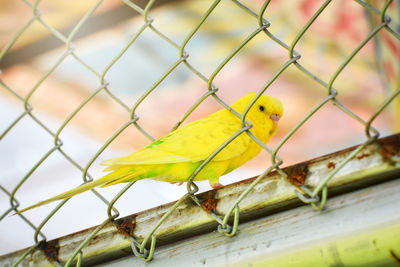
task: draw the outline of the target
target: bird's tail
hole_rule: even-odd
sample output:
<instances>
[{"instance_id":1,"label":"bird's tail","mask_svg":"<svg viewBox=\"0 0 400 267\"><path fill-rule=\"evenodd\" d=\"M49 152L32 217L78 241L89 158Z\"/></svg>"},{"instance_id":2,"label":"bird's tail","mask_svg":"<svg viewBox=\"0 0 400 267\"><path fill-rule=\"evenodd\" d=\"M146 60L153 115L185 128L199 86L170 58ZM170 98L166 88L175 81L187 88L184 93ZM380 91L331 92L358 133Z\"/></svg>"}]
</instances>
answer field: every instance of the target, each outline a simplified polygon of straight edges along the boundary
<instances>
[{"instance_id":1,"label":"bird's tail","mask_svg":"<svg viewBox=\"0 0 400 267\"><path fill-rule=\"evenodd\" d=\"M137 168L133 169L132 166L120 166L115 168L110 167L106 169L114 171L98 179L84 184L76 188L70 190L58 195L43 201L38 202L38 203L18 211L14 214L19 214L31 209L59 200L66 199L78 194L94 188L98 186L108 186L116 183L123 182L134 181L136 177L137 177L143 173L143 168Z\"/></svg>"}]
</instances>

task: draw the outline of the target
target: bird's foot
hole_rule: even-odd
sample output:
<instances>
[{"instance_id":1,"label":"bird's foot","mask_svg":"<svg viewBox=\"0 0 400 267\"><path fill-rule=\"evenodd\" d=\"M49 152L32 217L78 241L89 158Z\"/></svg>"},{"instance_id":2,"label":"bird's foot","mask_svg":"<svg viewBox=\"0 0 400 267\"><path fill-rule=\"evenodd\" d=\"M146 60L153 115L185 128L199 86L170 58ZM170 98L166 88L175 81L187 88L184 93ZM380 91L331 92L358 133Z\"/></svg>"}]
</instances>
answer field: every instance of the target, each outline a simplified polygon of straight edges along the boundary
<instances>
[{"instance_id":1,"label":"bird's foot","mask_svg":"<svg viewBox=\"0 0 400 267\"><path fill-rule=\"evenodd\" d=\"M211 186L213 189L217 189L221 187L223 187L223 185L222 184L218 182L219 183L215 183L211 184Z\"/></svg>"},{"instance_id":2,"label":"bird's foot","mask_svg":"<svg viewBox=\"0 0 400 267\"><path fill-rule=\"evenodd\" d=\"M182 182L169 182L172 184L178 184L176 185L180 186L184 183Z\"/></svg>"}]
</instances>

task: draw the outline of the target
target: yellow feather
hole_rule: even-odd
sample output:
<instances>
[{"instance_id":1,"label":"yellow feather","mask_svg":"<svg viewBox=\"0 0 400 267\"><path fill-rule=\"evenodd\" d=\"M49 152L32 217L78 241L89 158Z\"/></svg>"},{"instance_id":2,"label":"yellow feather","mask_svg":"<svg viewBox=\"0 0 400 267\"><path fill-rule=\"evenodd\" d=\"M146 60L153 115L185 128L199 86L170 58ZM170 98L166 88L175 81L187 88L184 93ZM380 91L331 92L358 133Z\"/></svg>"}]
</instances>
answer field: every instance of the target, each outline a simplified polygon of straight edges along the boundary
<instances>
[{"instance_id":1,"label":"yellow feather","mask_svg":"<svg viewBox=\"0 0 400 267\"><path fill-rule=\"evenodd\" d=\"M98 186L108 186L118 183L135 181L148 178L161 181L172 182L186 182L199 165L227 140L242 128L241 120L228 110L223 109L206 117L188 124L170 133L154 142L148 146L125 157L110 159L101 164L109 166L104 170L112 172L99 179L83 185L19 211L18 213L58 200L68 198ZM219 177L237 168L260 153L262 148L244 131L215 156L196 176L193 180L208 180L213 188L219 187ZM248 112L246 117L253 126L249 131L263 143L267 143L271 136L275 134L277 127L277 121L283 114L283 108L281 102L272 96L262 95ZM236 101L230 106L240 114L244 112L246 108L256 95L248 95Z\"/></svg>"},{"instance_id":2,"label":"yellow feather","mask_svg":"<svg viewBox=\"0 0 400 267\"><path fill-rule=\"evenodd\" d=\"M18 211L16 214L19 214L23 212L39 206L41 206L52 202L58 200L66 199L71 197L75 195L86 191L103 184L108 180L108 176L105 176L101 178L84 184L78 187L65 192L49 199L39 202L36 204L23 209Z\"/></svg>"}]
</instances>

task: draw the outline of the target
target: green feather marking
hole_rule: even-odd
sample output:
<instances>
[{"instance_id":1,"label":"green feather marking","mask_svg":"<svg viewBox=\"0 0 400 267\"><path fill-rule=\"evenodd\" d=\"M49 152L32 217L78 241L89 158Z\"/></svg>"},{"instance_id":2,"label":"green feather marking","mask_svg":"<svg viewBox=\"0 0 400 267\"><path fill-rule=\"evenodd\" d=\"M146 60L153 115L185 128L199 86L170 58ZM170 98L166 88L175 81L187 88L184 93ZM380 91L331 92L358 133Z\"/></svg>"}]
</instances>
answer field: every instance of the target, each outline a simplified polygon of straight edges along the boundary
<instances>
[{"instance_id":1,"label":"green feather marking","mask_svg":"<svg viewBox=\"0 0 400 267\"><path fill-rule=\"evenodd\" d=\"M165 141L159 140L157 141L156 141L145 148L150 149L151 149L159 145L160 144L161 144Z\"/></svg>"}]
</instances>

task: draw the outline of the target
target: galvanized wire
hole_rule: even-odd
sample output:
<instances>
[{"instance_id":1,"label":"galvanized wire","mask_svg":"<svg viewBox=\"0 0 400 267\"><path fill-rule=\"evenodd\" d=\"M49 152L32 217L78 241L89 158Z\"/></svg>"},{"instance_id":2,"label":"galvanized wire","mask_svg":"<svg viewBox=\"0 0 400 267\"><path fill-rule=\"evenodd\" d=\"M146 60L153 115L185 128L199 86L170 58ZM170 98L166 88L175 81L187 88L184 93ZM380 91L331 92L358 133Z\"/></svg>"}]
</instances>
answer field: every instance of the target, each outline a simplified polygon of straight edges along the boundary
<instances>
[{"instance_id":1,"label":"galvanized wire","mask_svg":"<svg viewBox=\"0 0 400 267\"><path fill-rule=\"evenodd\" d=\"M301 184L296 190L299 199L319 210L323 208L327 200L328 183L362 148L374 142L379 136L378 130L372 127L372 123L400 93L400 88L391 92L376 110L372 116L366 121L338 100L338 91L333 85L344 69L364 46L381 31L385 31L400 41L400 34L390 26L391 18L385 13L392 1L386 1L381 10L362 0L354 0L369 12L379 16L380 23L373 26L369 34L343 61L327 82L300 63L301 54L295 50L296 46L316 20L333 1L327 0L318 9L290 43L286 43L268 30L271 24L268 20L267 10L271 1L265 1L259 11L254 11L243 3L235 0L230 3L245 12L254 19L254 30L222 60L209 77L201 73L189 60L189 53L184 49L215 10L222 0L214 1L182 43L177 43L153 25L154 19L148 14L155 1L150 0L143 9L130 0L121 1L143 18L143 24L119 52L102 71L98 72L75 53L73 39L103 1L97 1L79 21L68 35L64 35L41 19L42 11L38 8L39 0L33 3L23 0L24 3L32 9L32 16L24 26L19 29L0 53L0 61L22 34L27 31L34 22L38 22L47 29L49 33L65 44L65 51L29 91L25 98L19 95L0 79L0 86L13 95L23 105L24 110L0 135L0 141L25 117L29 117L54 140L54 145L36 163L10 192L0 185L1 191L9 196L10 207L0 217L0 221L13 211L18 211L19 203L15 196L20 187L28 180L38 167L45 163L49 156L57 152L82 173L83 184L94 180L89 172L91 165L116 138L127 128L132 125L142 134L151 141L155 140L139 123L140 118L135 111L147 97L155 91L164 80L180 66L184 67L207 84L207 91L188 109L170 131L177 129L195 109L206 99L211 96L224 107L240 118L243 127L206 158L192 174L187 183L187 193L174 204L154 226L141 243L134 236L130 236L133 254L147 261L151 260L155 251L157 230L162 224L177 208L184 200L191 199L201 207L201 201L195 194L199 190L194 181L195 176L223 149L239 135L247 134L271 155L271 165L253 181L228 210L226 214L209 213L218 224L218 231L228 236L235 235L239 226L240 204L259 182L275 169L283 178L287 176L280 167L284 161L278 154L280 150L299 129L327 103L333 103L340 110L364 126L366 141L351 153L315 187L311 189ZM272 149L265 145L250 132L252 125L245 117L255 102L291 64L316 83L326 88L326 96L301 119L280 141L276 147ZM261 88L242 114L234 110L217 95L219 89L214 80L233 58L257 36L263 36L266 41L272 41L288 52L288 58L272 76L268 82ZM117 97L106 80L107 74L144 31L151 31L177 50L179 57L131 107ZM66 118L55 133L43 122L33 114L34 108L30 103L31 98L39 87L66 58L72 58L91 73L98 78L98 87ZM90 159L86 164L78 163L63 150L63 142L60 135L73 118L100 92L105 92L111 101L125 109L130 115L130 119L115 132ZM110 201L92 188L92 193L106 205L108 218L95 229L77 248L65 264L66 267L75 262L78 267L85 256L82 249L107 224L118 218L119 212L114 206L116 202L135 182L130 182ZM35 225L22 214L17 215L36 231L33 237L36 244L24 253L13 266L16 266L38 247L39 243L46 239L42 229L54 214L58 213L68 199L58 204L39 225ZM227 224L233 216L233 226ZM378 62L377 66L382 66L382 62Z\"/></svg>"}]
</instances>

